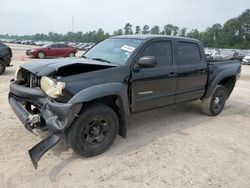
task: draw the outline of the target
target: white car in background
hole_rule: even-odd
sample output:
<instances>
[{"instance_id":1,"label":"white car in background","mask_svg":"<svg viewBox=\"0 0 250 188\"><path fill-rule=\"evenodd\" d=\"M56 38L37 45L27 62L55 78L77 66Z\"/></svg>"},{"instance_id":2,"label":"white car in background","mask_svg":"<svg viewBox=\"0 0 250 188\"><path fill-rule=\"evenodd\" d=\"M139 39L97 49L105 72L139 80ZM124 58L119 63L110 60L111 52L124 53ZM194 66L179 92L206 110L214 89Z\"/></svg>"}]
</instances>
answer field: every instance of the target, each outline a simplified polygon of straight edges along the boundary
<instances>
[{"instance_id":1,"label":"white car in background","mask_svg":"<svg viewBox=\"0 0 250 188\"><path fill-rule=\"evenodd\" d=\"M250 64L250 54L246 56L245 56L242 61L242 64Z\"/></svg>"}]
</instances>

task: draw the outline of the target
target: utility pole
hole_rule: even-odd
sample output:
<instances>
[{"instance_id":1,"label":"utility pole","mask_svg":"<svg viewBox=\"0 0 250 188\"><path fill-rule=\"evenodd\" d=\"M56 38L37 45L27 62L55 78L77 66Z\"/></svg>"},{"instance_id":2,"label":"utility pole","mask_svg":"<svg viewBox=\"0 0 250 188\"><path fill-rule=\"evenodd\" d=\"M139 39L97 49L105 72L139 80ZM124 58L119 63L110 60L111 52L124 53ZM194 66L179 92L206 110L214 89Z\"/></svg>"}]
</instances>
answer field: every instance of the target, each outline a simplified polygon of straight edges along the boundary
<instances>
[{"instance_id":1,"label":"utility pole","mask_svg":"<svg viewBox=\"0 0 250 188\"><path fill-rule=\"evenodd\" d=\"M74 15L72 15L72 32L74 32Z\"/></svg>"}]
</instances>

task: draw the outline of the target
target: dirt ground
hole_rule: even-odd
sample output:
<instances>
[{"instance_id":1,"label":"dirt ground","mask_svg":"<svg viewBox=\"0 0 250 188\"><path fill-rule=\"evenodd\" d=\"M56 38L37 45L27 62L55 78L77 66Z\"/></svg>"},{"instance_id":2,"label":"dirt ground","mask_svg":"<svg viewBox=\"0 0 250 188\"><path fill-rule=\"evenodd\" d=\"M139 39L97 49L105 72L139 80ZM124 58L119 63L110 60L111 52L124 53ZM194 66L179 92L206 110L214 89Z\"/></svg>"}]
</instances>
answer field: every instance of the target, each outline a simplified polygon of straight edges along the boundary
<instances>
[{"instance_id":1,"label":"dirt ground","mask_svg":"<svg viewBox=\"0 0 250 188\"><path fill-rule=\"evenodd\" d=\"M8 103L9 80L13 77L14 71L18 66L31 60L24 55L24 50L29 46L11 45L14 54L13 67L7 69L4 75L0 76L0 117L1 121L0 130L0 187L117 187L198 187L220 187L245 188L250 187L250 66L242 66L242 75L232 95L226 104L224 111L218 117L209 117L202 114L199 101L192 102L141 113L133 116L130 120L127 140L118 136L110 149L103 154L92 158L80 158L62 143L51 150L41 159L38 170L34 169L30 161L27 151L42 139L26 131L12 111ZM25 61L21 61L23 54Z\"/></svg>"}]
</instances>

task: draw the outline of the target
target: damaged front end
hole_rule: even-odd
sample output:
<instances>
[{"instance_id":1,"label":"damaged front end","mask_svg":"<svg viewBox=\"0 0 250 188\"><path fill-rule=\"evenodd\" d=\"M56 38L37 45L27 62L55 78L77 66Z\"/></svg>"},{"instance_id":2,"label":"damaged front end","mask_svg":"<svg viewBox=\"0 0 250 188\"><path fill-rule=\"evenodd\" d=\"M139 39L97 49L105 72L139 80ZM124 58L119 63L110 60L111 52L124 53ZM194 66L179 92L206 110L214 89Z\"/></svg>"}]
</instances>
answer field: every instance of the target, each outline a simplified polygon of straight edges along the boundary
<instances>
[{"instance_id":1,"label":"damaged front end","mask_svg":"<svg viewBox=\"0 0 250 188\"><path fill-rule=\"evenodd\" d=\"M60 95L60 88L56 88L56 86L49 88L48 80L45 80L45 86L43 87L48 87L45 92L41 87L41 79L25 69L22 69L17 72L15 80L11 82L10 87L9 98L9 102L12 108L16 115L20 120L27 130L33 133L33 129L40 129L45 130L50 132L52 134L50 136L39 143L29 150L29 154L33 164L36 169L38 166L38 162L43 155L51 148L58 143L63 134L65 129L71 124L81 109L82 105L80 104L75 104L65 103L59 102L53 99L53 93L55 98L56 95ZM52 97L48 97L50 94Z\"/></svg>"}]
</instances>

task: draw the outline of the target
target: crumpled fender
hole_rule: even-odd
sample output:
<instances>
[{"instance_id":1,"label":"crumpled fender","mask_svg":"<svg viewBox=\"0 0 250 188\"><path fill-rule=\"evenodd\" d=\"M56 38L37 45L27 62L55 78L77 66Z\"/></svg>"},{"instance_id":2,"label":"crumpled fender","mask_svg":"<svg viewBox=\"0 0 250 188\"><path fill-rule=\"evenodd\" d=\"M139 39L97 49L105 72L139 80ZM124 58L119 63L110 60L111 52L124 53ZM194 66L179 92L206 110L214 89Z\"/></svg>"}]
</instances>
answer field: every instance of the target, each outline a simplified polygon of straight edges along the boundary
<instances>
[{"instance_id":1,"label":"crumpled fender","mask_svg":"<svg viewBox=\"0 0 250 188\"><path fill-rule=\"evenodd\" d=\"M127 93L127 88L125 84L121 83L107 83L109 84L104 84L98 85L91 87L85 89L76 94L68 103L73 104L87 102L95 99L100 98L107 96L115 95L119 97L120 97L126 116L130 114L128 98Z\"/></svg>"}]
</instances>

